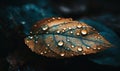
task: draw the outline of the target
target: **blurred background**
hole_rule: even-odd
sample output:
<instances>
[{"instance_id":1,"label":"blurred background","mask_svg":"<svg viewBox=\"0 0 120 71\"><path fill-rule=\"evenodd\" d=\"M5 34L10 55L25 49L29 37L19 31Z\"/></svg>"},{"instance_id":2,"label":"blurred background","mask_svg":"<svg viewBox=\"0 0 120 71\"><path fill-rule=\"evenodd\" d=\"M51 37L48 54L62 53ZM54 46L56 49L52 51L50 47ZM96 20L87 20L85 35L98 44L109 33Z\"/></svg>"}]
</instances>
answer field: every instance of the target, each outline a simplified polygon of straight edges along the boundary
<instances>
[{"instance_id":1,"label":"blurred background","mask_svg":"<svg viewBox=\"0 0 120 71\"><path fill-rule=\"evenodd\" d=\"M120 54L119 56L120 50L119 46L120 40L120 5L119 0L0 0L0 50L0 71L69 71L67 70L75 71L79 71L83 70L86 71L90 70L97 71L104 71L108 70L111 71L120 71L119 66L120 68ZM116 48L108 50L104 52L102 52L106 54L105 56L101 56L101 54L89 56L81 56L65 59L61 59L49 58L38 55L32 52L24 43L24 39L29 33L31 26L37 22L38 21L45 18L52 17L59 17L70 17L74 19L74 20L83 21L94 27L104 36L112 43L116 45L117 49Z\"/></svg>"}]
</instances>

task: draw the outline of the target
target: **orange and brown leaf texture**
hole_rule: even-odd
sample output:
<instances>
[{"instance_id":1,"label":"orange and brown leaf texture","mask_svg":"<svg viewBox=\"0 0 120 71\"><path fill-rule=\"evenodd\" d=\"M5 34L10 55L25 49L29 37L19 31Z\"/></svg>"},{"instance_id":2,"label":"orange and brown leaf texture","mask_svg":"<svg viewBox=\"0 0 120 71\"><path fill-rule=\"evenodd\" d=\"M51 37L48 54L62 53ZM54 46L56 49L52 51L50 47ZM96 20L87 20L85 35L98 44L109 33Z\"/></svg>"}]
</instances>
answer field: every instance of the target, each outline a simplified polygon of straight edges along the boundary
<instances>
[{"instance_id":1,"label":"orange and brown leaf texture","mask_svg":"<svg viewBox=\"0 0 120 71\"><path fill-rule=\"evenodd\" d=\"M47 18L37 22L32 28L29 36L25 38L25 44L34 52L41 55L49 57L53 57L57 58L61 57L65 58L66 57L71 57L75 56L84 55L95 53L102 51L112 46L108 41L95 30L96 29L92 27L83 22L76 21L71 18L64 18L58 17L54 18L54 17L52 18Z\"/></svg>"}]
</instances>

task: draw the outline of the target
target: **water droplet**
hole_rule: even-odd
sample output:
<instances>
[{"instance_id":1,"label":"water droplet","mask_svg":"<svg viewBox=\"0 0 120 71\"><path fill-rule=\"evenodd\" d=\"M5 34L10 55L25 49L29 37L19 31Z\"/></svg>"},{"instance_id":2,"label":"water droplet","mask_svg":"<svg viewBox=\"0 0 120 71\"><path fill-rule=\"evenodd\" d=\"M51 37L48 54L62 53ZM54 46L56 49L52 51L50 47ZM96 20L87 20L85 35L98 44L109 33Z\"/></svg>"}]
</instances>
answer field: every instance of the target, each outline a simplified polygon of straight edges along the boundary
<instances>
[{"instance_id":1,"label":"water droplet","mask_svg":"<svg viewBox=\"0 0 120 71\"><path fill-rule=\"evenodd\" d=\"M30 31L30 34L32 34L32 31Z\"/></svg>"},{"instance_id":2,"label":"water droplet","mask_svg":"<svg viewBox=\"0 0 120 71\"><path fill-rule=\"evenodd\" d=\"M59 41L58 44L58 46L63 46L64 44L64 42L63 41Z\"/></svg>"},{"instance_id":3,"label":"water droplet","mask_svg":"<svg viewBox=\"0 0 120 71\"><path fill-rule=\"evenodd\" d=\"M60 33L59 29L57 32L58 33Z\"/></svg>"},{"instance_id":4,"label":"water droplet","mask_svg":"<svg viewBox=\"0 0 120 71\"><path fill-rule=\"evenodd\" d=\"M100 39L99 35L97 38Z\"/></svg>"},{"instance_id":5,"label":"water droplet","mask_svg":"<svg viewBox=\"0 0 120 71\"><path fill-rule=\"evenodd\" d=\"M33 36L28 36L29 39L33 39Z\"/></svg>"},{"instance_id":6,"label":"water droplet","mask_svg":"<svg viewBox=\"0 0 120 71\"><path fill-rule=\"evenodd\" d=\"M51 44L47 44L48 48L50 45Z\"/></svg>"},{"instance_id":7,"label":"water droplet","mask_svg":"<svg viewBox=\"0 0 120 71\"><path fill-rule=\"evenodd\" d=\"M97 49L99 50L102 49L98 47Z\"/></svg>"},{"instance_id":8,"label":"water droplet","mask_svg":"<svg viewBox=\"0 0 120 71\"><path fill-rule=\"evenodd\" d=\"M74 32L70 31L71 34Z\"/></svg>"},{"instance_id":9,"label":"water droplet","mask_svg":"<svg viewBox=\"0 0 120 71\"><path fill-rule=\"evenodd\" d=\"M50 22L50 20L47 21Z\"/></svg>"},{"instance_id":10,"label":"water droplet","mask_svg":"<svg viewBox=\"0 0 120 71\"><path fill-rule=\"evenodd\" d=\"M49 28L48 25L44 25L43 27L42 25L42 30L45 31Z\"/></svg>"},{"instance_id":11,"label":"water droplet","mask_svg":"<svg viewBox=\"0 0 120 71\"><path fill-rule=\"evenodd\" d=\"M84 52L81 54L86 55L86 53Z\"/></svg>"},{"instance_id":12,"label":"water droplet","mask_svg":"<svg viewBox=\"0 0 120 71\"><path fill-rule=\"evenodd\" d=\"M27 23L25 21L21 21L21 25L22 23L23 25Z\"/></svg>"},{"instance_id":13,"label":"water droplet","mask_svg":"<svg viewBox=\"0 0 120 71\"><path fill-rule=\"evenodd\" d=\"M72 45L71 48L72 46L72 48L76 46Z\"/></svg>"},{"instance_id":14,"label":"water droplet","mask_svg":"<svg viewBox=\"0 0 120 71\"><path fill-rule=\"evenodd\" d=\"M29 43L28 39L26 42L27 43Z\"/></svg>"},{"instance_id":15,"label":"water droplet","mask_svg":"<svg viewBox=\"0 0 120 71\"><path fill-rule=\"evenodd\" d=\"M63 32L65 32L64 28L62 31Z\"/></svg>"},{"instance_id":16,"label":"water droplet","mask_svg":"<svg viewBox=\"0 0 120 71\"><path fill-rule=\"evenodd\" d=\"M52 19L55 20L54 16Z\"/></svg>"},{"instance_id":17,"label":"water droplet","mask_svg":"<svg viewBox=\"0 0 120 71\"><path fill-rule=\"evenodd\" d=\"M44 53L47 53L45 50Z\"/></svg>"},{"instance_id":18,"label":"water droplet","mask_svg":"<svg viewBox=\"0 0 120 71\"><path fill-rule=\"evenodd\" d=\"M76 35L80 35L80 33L76 33Z\"/></svg>"},{"instance_id":19,"label":"water droplet","mask_svg":"<svg viewBox=\"0 0 120 71\"><path fill-rule=\"evenodd\" d=\"M60 20L62 18L60 17L56 18Z\"/></svg>"},{"instance_id":20,"label":"water droplet","mask_svg":"<svg viewBox=\"0 0 120 71\"><path fill-rule=\"evenodd\" d=\"M67 41L70 41L68 38Z\"/></svg>"},{"instance_id":21,"label":"water droplet","mask_svg":"<svg viewBox=\"0 0 120 71\"><path fill-rule=\"evenodd\" d=\"M39 53L42 55L43 53L44 52Z\"/></svg>"},{"instance_id":22,"label":"water droplet","mask_svg":"<svg viewBox=\"0 0 120 71\"><path fill-rule=\"evenodd\" d=\"M79 24L78 23L77 28L81 28L82 26L83 25Z\"/></svg>"},{"instance_id":23,"label":"water droplet","mask_svg":"<svg viewBox=\"0 0 120 71\"><path fill-rule=\"evenodd\" d=\"M59 55L63 56L66 54L62 53Z\"/></svg>"},{"instance_id":24,"label":"water droplet","mask_svg":"<svg viewBox=\"0 0 120 71\"><path fill-rule=\"evenodd\" d=\"M71 30L73 28L70 27L67 29Z\"/></svg>"},{"instance_id":25,"label":"water droplet","mask_svg":"<svg viewBox=\"0 0 120 71\"><path fill-rule=\"evenodd\" d=\"M37 27L36 23L34 26L35 27Z\"/></svg>"},{"instance_id":26,"label":"water droplet","mask_svg":"<svg viewBox=\"0 0 120 71\"><path fill-rule=\"evenodd\" d=\"M88 33L87 30L83 29L82 31L81 29L81 34L84 35L86 35Z\"/></svg>"},{"instance_id":27,"label":"water droplet","mask_svg":"<svg viewBox=\"0 0 120 71\"><path fill-rule=\"evenodd\" d=\"M66 30L66 28L62 28L65 30Z\"/></svg>"},{"instance_id":28,"label":"water droplet","mask_svg":"<svg viewBox=\"0 0 120 71\"><path fill-rule=\"evenodd\" d=\"M38 43L38 41L35 41L35 43Z\"/></svg>"},{"instance_id":29,"label":"water droplet","mask_svg":"<svg viewBox=\"0 0 120 71\"><path fill-rule=\"evenodd\" d=\"M71 56L74 56L74 54L71 54Z\"/></svg>"},{"instance_id":30,"label":"water droplet","mask_svg":"<svg viewBox=\"0 0 120 71\"><path fill-rule=\"evenodd\" d=\"M92 29L95 30L95 28Z\"/></svg>"},{"instance_id":31,"label":"water droplet","mask_svg":"<svg viewBox=\"0 0 120 71\"><path fill-rule=\"evenodd\" d=\"M88 49L90 49L90 47L85 47Z\"/></svg>"},{"instance_id":32,"label":"water droplet","mask_svg":"<svg viewBox=\"0 0 120 71\"><path fill-rule=\"evenodd\" d=\"M79 47L77 50L80 51L82 51L82 48Z\"/></svg>"}]
</instances>

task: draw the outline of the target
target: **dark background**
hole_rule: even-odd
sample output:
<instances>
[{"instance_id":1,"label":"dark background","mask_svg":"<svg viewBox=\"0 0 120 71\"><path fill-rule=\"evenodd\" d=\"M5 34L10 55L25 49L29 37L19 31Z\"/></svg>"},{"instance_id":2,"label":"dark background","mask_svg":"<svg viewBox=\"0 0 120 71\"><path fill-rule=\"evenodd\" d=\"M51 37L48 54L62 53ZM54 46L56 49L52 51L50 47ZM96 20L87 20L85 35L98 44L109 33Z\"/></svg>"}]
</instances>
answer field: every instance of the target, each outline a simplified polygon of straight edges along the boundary
<instances>
[{"instance_id":1,"label":"dark background","mask_svg":"<svg viewBox=\"0 0 120 71\"><path fill-rule=\"evenodd\" d=\"M119 66L109 65L98 64L88 59L89 55L85 56L82 56L64 59L49 58L38 55L32 52L24 43L24 38L27 36L31 26L36 22L44 18L51 17L59 16L62 17L70 17L76 20L84 19L88 19L88 18L103 24L104 25L108 27L112 30L119 36L120 36L120 4L119 0L69 0L71 1L67 0L0 0L0 47L0 71L70 71L82 71L80 70L89 71L115 71L120 71Z\"/></svg>"}]
</instances>

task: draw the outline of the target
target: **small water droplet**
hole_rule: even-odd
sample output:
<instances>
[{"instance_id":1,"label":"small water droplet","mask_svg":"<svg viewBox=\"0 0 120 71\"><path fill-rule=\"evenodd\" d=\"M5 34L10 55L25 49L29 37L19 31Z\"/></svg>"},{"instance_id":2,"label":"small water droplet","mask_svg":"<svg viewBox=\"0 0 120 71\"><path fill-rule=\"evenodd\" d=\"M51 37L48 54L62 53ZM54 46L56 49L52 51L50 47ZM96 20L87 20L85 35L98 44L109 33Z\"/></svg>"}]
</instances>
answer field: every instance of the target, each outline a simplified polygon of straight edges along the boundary
<instances>
[{"instance_id":1,"label":"small water droplet","mask_svg":"<svg viewBox=\"0 0 120 71\"><path fill-rule=\"evenodd\" d=\"M34 32L30 31L30 35L31 34Z\"/></svg>"},{"instance_id":2,"label":"small water droplet","mask_svg":"<svg viewBox=\"0 0 120 71\"><path fill-rule=\"evenodd\" d=\"M65 32L64 28L62 31L63 32Z\"/></svg>"},{"instance_id":3,"label":"small water droplet","mask_svg":"<svg viewBox=\"0 0 120 71\"><path fill-rule=\"evenodd\" d=\"M90 49L90 47L85 47L88 49Z\"/></svg>"},{"instance_id":4,"label":"small water droplet","mask_svg":"<svg viewBox=\"0 0 120 71\"><path fill-rule=\"evenodd\" d=\"M28 35L29 39L33 39L33 36L29 36Z\"/></svg>"},{"instance_id":5,"label":"small water droplet","mask_svg":"<svg viewBox=\"0 0 120 71\"><path fill-rule=\"evenodd\" d=\"M64 44L64 42L63 41L59 41L58 44L58 46L63 46Z\"/></svg>"},{"instance_id":6,"label":"small water droplet","mask_svg":"<svg viewBox=\"0 0 120 71\"><path fill-rule=\"evenodd\" d=\"M47 44L48 48L50 45L51 44Z\"/></svg>"},{"instance_id":7,"label":"small water droplet","mask_svg":"<svg viewBox=\"0 0 120 71\"><path fill-rule=\"evenodd\" d=\"M44 53L47 53L47 51L44 51Z\"/></svg>"},{"instance_id":8,"label":"small water droplet","mask_svg":"<svg viewBox=\"0 0 120 71\"><path fill-rule=\"evenodd\" d=\"M35 27L37 27L36 23L34 26Z\"/></svg>"},{"instance_id":9,"label":"small water droplet","mask_svg":"<svg viewBox=\"0 0 120 71\"><path fill-rule=\"evenodd\" d=\"M82 48L79 47L77 50L80 51L82 51Z\"/></svg>"},{"instance_id":10,"label":"small water droplet","mask_svg":"<svg viewBox=\"0 0 120 71\"><path fill-rule=\"evenodd\" d=\"M50 22L50 20L47 21Z\"/></svg>"},{"instance_id":11,"label":"small water droplet","mask_svg":"<svg viewBox=\"0 0 120 71\"><path fill-rule=\"evenodd\" d=\"M102 49L98 47L97 49L99 50Z\"/></svg>"},{"instance_id":12,"label":"small water droplet","mask_svg":"<svg viewBox=\"0 0 120 71\"><path fill-rule=\"evenodd\" d=\"M72 46L72 48L76 46L72 45L71 48Z\"/></svg>"},{"instance_id":13,"label":"small water droplet","mask_svg":"<svg viewBox=\"0 0 120 71\"><path fill-rule=\"evenodd\" d=\"M70 41L68 38L67 41Z\"/></svg>"},{"instance_id":14,"label":"small water droplet","mask_svg":"<svg viewBox=\"0 0 120 71\"><path fill-rule=\"evenodd\" d=\"M76 35L80 35L81 34L77 32Z\"/></svg>"},{"instance_id":15,"label":"small water droplet","mask_svg":"<svg viewBox=\"0 0 120 71\"><path fill-rule=\"evenodd\" d=\"M65 30L66 30L66 28L62 28Z\"/></svg>"},{"instance_id":16,"label":"small water droplet","mask_svg":"<svg viewBox=\"0 0 120 71\"><path fill-rule=\"evenodd\" d=\"M60 33L59 29L57 32L58 33Z\"/></svg>"},{"instance_id":17,"label":"small water droplet","mask_svg":"<svg viewBox=\"0 0 120 71\"><path fill-rule=\"evenodd\" d=\"M83 29L82 31L81 29L81 34L84 35L86 35L88 33L87 30Z\"/></svg>"},{"instance_id":18,"label":"small water droplet","mask_svg":"<svg viewBox=\"0 0 120 71\"><path fill-rule=\"evenodd\" d=\"M49 28L48 25L44 25L43 27L42 25L42 30L45 31Z\"/></svg>"},{"instance_id":19,"label":"small water droplet","mask_svg":"<svg viewBox=\"0 0 120 71\"><path fill-rule=\"evenodd\" d=\"M84 52L81 54L86 55L86 53Z\"/></svg>"},{"instance_id":20,"label":"small water droplet","mask_svg":"<svg viewBox=\"0 0 120 71\"><path fill-rule=\"evenodd\" d=\"M62 53L59 55L63 56L66 54Z\"/></svg>"},{"instance_id":21,"label":"small water droplet","mask_svg":"<svg viewBox=\"0 0 120 71\"><path fill-rule=\"evenodd\" d=\"M26 42L27 43L29 43L28 39Z\"/></svg>"},{"instance_id":22,"label":"small water droplet","mask_svg":"<svg viewBox=\"0 0 120 71\"><path fill-rule=\"evenodd\" d=\"M100 39L99 35L97 38Z\"/></svg>"},{"instance_id":23,"label":"small water droplet","mask_svg":"<svg viewBox=\"0 0 120 71\"><path fill-rule=\"evenodd\" d=\"M56 18L60 20L62 18L60 17Z\"/></svg>"},{"instance_id":24,"label":"small water droplet","mask_svg":"<svg viewBox=\"0 0 120 71\"><path fill-rule=\"evenodd\" d=\"M80 29L82 26L81 24L78 24L77 27L78 28Z\"/></svg>"},{"instance_id":25,"label":"small water droplet","mask_svg":"<svg viewBox=\"0 0 120 71\"><path fill-rule=\"evenodd\" d=\"M27 23L25 21L21 21L21 25L22 23L23 25Z\"/></svg>"},{"instance_id":26,"label":"small water droplet","mask_svg":"<svg viewBox=\"0 0 120 71\"><path fill-rule=\"evenodd\" d=\"M93 49L96 50L95 46Z\"/></svg>"},{"instance_id":27,"label":"small water droplet","mask_svg":"<svg viewBox=\"0 0 120 71\"><path fill-rule=\"evenodd\" d=\"M44 52L39 53L42 55L43 53Z\"/></svg>"},{"instance_id":28,"label":"small water droplet","mask_svg":"<svg viewBox=\"0 0 120 71\"><path fill-rule=\"evenodd\" d=\"M52 19L55 20L54 16Z\"/></svg>"},{"instance_id":29,"label":"small water droplet","mask_svg":"<svg viewBox=\"0 0 120 71\"><path fill-rule=\"evenodd\" d=\"M73 28L70 27L67 29L71 30Z\"/></svg>"},{"instance_id":30,"label":"small water droplet","mask_svg":"<svg viewBox=\"0 0 120 71\"><path fill-rule=\"evenodd\" d=\"M35 43L38 43L38 41L35 41Z\"/></svg>"},{"instance_id":31,"label":"small water droplet","mask_svg":"<svg viewBox=\"0 0 120 71\"><path fill-rule=\"evenodd\" d=\"M71 56L74 56L74 54L71 54Z\"/></svg>"},{"instance_id":32,"label":"small water droplet","mask_svg":"<svg viewBox=\"0 0 120 71\"><path fill-rule=\"evenodd\" d=\"M74 31L70 31L71 35L73 32Z\"/></svg>"}]
</instances>

